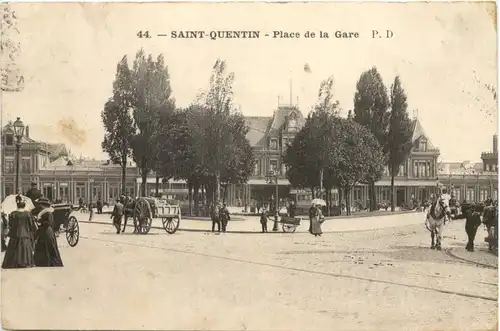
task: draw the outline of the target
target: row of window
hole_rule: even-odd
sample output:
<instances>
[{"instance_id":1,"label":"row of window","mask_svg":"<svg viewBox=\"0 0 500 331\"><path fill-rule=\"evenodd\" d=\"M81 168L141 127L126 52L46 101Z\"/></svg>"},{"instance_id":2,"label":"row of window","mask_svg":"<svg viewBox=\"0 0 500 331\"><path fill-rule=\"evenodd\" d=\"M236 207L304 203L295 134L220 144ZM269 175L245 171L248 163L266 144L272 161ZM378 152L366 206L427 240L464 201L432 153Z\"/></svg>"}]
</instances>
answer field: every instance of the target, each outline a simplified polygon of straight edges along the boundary
<instances>
[{"instance_id":1,"label":"row of window","mask_svg":"<svg viewBox=\"0 0 500 331\"><path fill-rule=\"evenodd\" d=\"M9 159L5 159L4 162L4 173L9 174L15 173L15 160ZM20 160L21 170L22 173L31 173L31 160L28 158L24 158Z\"/></svg>"},{"instance_id":2,"label":"row of window","mask_svg":"<svg viewBox=\"0 0 500 331\"><path fill-rule=\"evenodd\" d=\"M497 172L498 172L498 164L483 164L483 170L485 171L494 172L492 171Z\"/></svg>"}]
</instances>

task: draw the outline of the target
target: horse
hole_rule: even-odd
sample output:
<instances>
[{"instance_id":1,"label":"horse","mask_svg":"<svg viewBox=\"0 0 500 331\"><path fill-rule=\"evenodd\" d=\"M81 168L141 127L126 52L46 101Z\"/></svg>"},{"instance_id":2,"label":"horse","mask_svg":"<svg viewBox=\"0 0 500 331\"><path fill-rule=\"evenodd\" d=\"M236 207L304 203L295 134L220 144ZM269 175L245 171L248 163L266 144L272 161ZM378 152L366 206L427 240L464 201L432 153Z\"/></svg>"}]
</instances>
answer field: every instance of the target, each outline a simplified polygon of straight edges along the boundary
<instances>
[{"instance_id":1,"label":"horse","mask_svg":"<svg viewBox=\"0 0 500 331\"><path fill-rule=\"evenodd\" d=\"M123 233L124 232L127 225L128 218L131 217L133 220L134 224L134 232L132 233L138 233L138 226L136 221L134 218L134 212L136 201L136 200L129 196L126 196L123 203L124 207L124 224L123 228L121 232Z\"/></svg>"},{"instance_id":2,"label":"horse","mask_svg":"<svg viewBox=\"0 0 500 331\"><path fill-rule=\"evenodd\" d=\"M449 198L441 196L431 204L431 207L427 214L425 223L426 227L431 233L431 249L441 250L441 241L443 233L443 229L447 219L450 215L451 211L449 204ZM436 236L436 242L434 241Z\"/></svg>"}]
</instances>

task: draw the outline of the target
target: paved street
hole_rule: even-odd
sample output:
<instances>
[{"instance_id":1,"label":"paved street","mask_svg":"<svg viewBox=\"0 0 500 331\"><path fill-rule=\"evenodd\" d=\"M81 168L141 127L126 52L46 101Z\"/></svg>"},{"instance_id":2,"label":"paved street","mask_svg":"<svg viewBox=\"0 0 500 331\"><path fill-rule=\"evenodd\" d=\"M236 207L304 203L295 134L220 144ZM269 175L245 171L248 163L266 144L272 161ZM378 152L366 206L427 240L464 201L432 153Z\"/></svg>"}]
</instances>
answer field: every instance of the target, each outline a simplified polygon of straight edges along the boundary
<instances>
[{"instance_id":1,"label":"paved street","mask_svg":"<svg viewBox=\"0 0 500 331\"><path fill-rule=\"evenodd\" d=\"M422 222L423 213L392 216L329 220L325 225L326 233L321 237L309 236L305 222L294 234L263 234L256 232L260 226L256 218L229 223L230 230L249 233L212 234L200 230L210 228L210 222L183 220L180 231L171 236L161 229L152 229L148 236L139 236L130 234L116 235L111 224L81 223L82 238L76 248L69 248L63 237L59 238L65 268L39 268L27 270L7 270L2 272L2 316L4 328L67 329L173 329L369 330L434 329L492 329L496 323L498 279L496 269L469 263L459 258L497 267L497 258L484 251L485 247L483 227L478 232L477 241L480 250L472 254L465 251L465 235L462 221L456 221L446 228L443 248L453 248L439 252L429 249L430 237ZM189 227L200 231L183 231Z\"/></svg>"}]
</instances>

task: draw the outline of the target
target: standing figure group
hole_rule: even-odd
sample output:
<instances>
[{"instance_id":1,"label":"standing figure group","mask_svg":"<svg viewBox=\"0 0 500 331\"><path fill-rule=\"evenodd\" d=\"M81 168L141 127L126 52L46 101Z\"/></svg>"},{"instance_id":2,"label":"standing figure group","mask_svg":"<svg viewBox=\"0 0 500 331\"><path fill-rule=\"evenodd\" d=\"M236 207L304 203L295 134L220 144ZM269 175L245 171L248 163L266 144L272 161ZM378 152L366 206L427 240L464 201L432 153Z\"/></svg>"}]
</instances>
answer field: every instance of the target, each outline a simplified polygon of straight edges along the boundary
<instances>
[{"instance_id":1,"label":"standing figure group","mask_svg":"<svg viewBox=\"0 0 500 331\"><path fill-rule=\"evenodd\" d=\"M26 203L23 201L21 196L16 197L17 210L13 212L9 215L8 226L8 234L9 240L2 266L3 269L12 268L27 268L35 266L42 267L58 267L63 265L58 248L56 236L53 229L54 225L53 210L48 199L41 198L35 201L35 208L32 212L25 210ZM32 214L37 212L37 219L40 224L37 230Z\"/></svg>"},{"instance_id":2,"label":"standing figure group","mask_svg":"<svg viewBox=\"0 0 500 331\"><path fill-rule=\"evenodd\" d=\"M216 231L221 232L221 225L222 227L222 232L225 233L227 229L227 225L229 221L231 218L228 210L225 204L223 204L219 201L217 201L213 206L212 204L211 212L212 228L212 232L215 232L215 225L217 225L218 230Z\"/></svg>"}]
</instances>

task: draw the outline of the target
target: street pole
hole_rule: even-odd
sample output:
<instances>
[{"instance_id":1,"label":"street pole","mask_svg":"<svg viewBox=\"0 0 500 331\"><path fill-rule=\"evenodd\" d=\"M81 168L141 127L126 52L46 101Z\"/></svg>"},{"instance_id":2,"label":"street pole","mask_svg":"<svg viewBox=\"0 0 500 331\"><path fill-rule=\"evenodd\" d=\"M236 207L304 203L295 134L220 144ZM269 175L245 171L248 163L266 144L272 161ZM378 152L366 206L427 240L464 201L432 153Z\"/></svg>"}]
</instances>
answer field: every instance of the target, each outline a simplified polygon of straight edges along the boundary
<instances>
[{"instance_id":1,"label":"street pole","mask_svg":"<svg viewBox=\"0 0 500 331\"><path fill-rule=\"evenodd\" d=\"M16 190L17 194L21 194L20 172L20 153L22 141L22 139L24 132L24 124L20 119L20 117L17 117L17 119L13 124L14 133L16 138Z\"/></svg>"},{"instance_id":2,"label":"street pole","mask_svg":"<svg viewBox=\"0 0 500 331\"><path fill-rule=\"evenodd\" d=\"M21 137L16 137L16 190L17 194L21 194L20 171L20 159L21 141Z\"/></svg>"},{"instance_id":3,"label":"street pole","mask_svg":"<svg viewBox=\"0 0 500 331\"><path fill-rule=\"evenodd\" d=\"M283 128L282 126L279 130L278 141L278 154L276 172L276 178L275 176L276 184L276 188L275 215L275 219L272 231L276 232L278 231L279 211L279 183L278 181L281 168L281 164L282 148L281 150L282 142L282 132Z\"/></svg>"}]
</instances>

